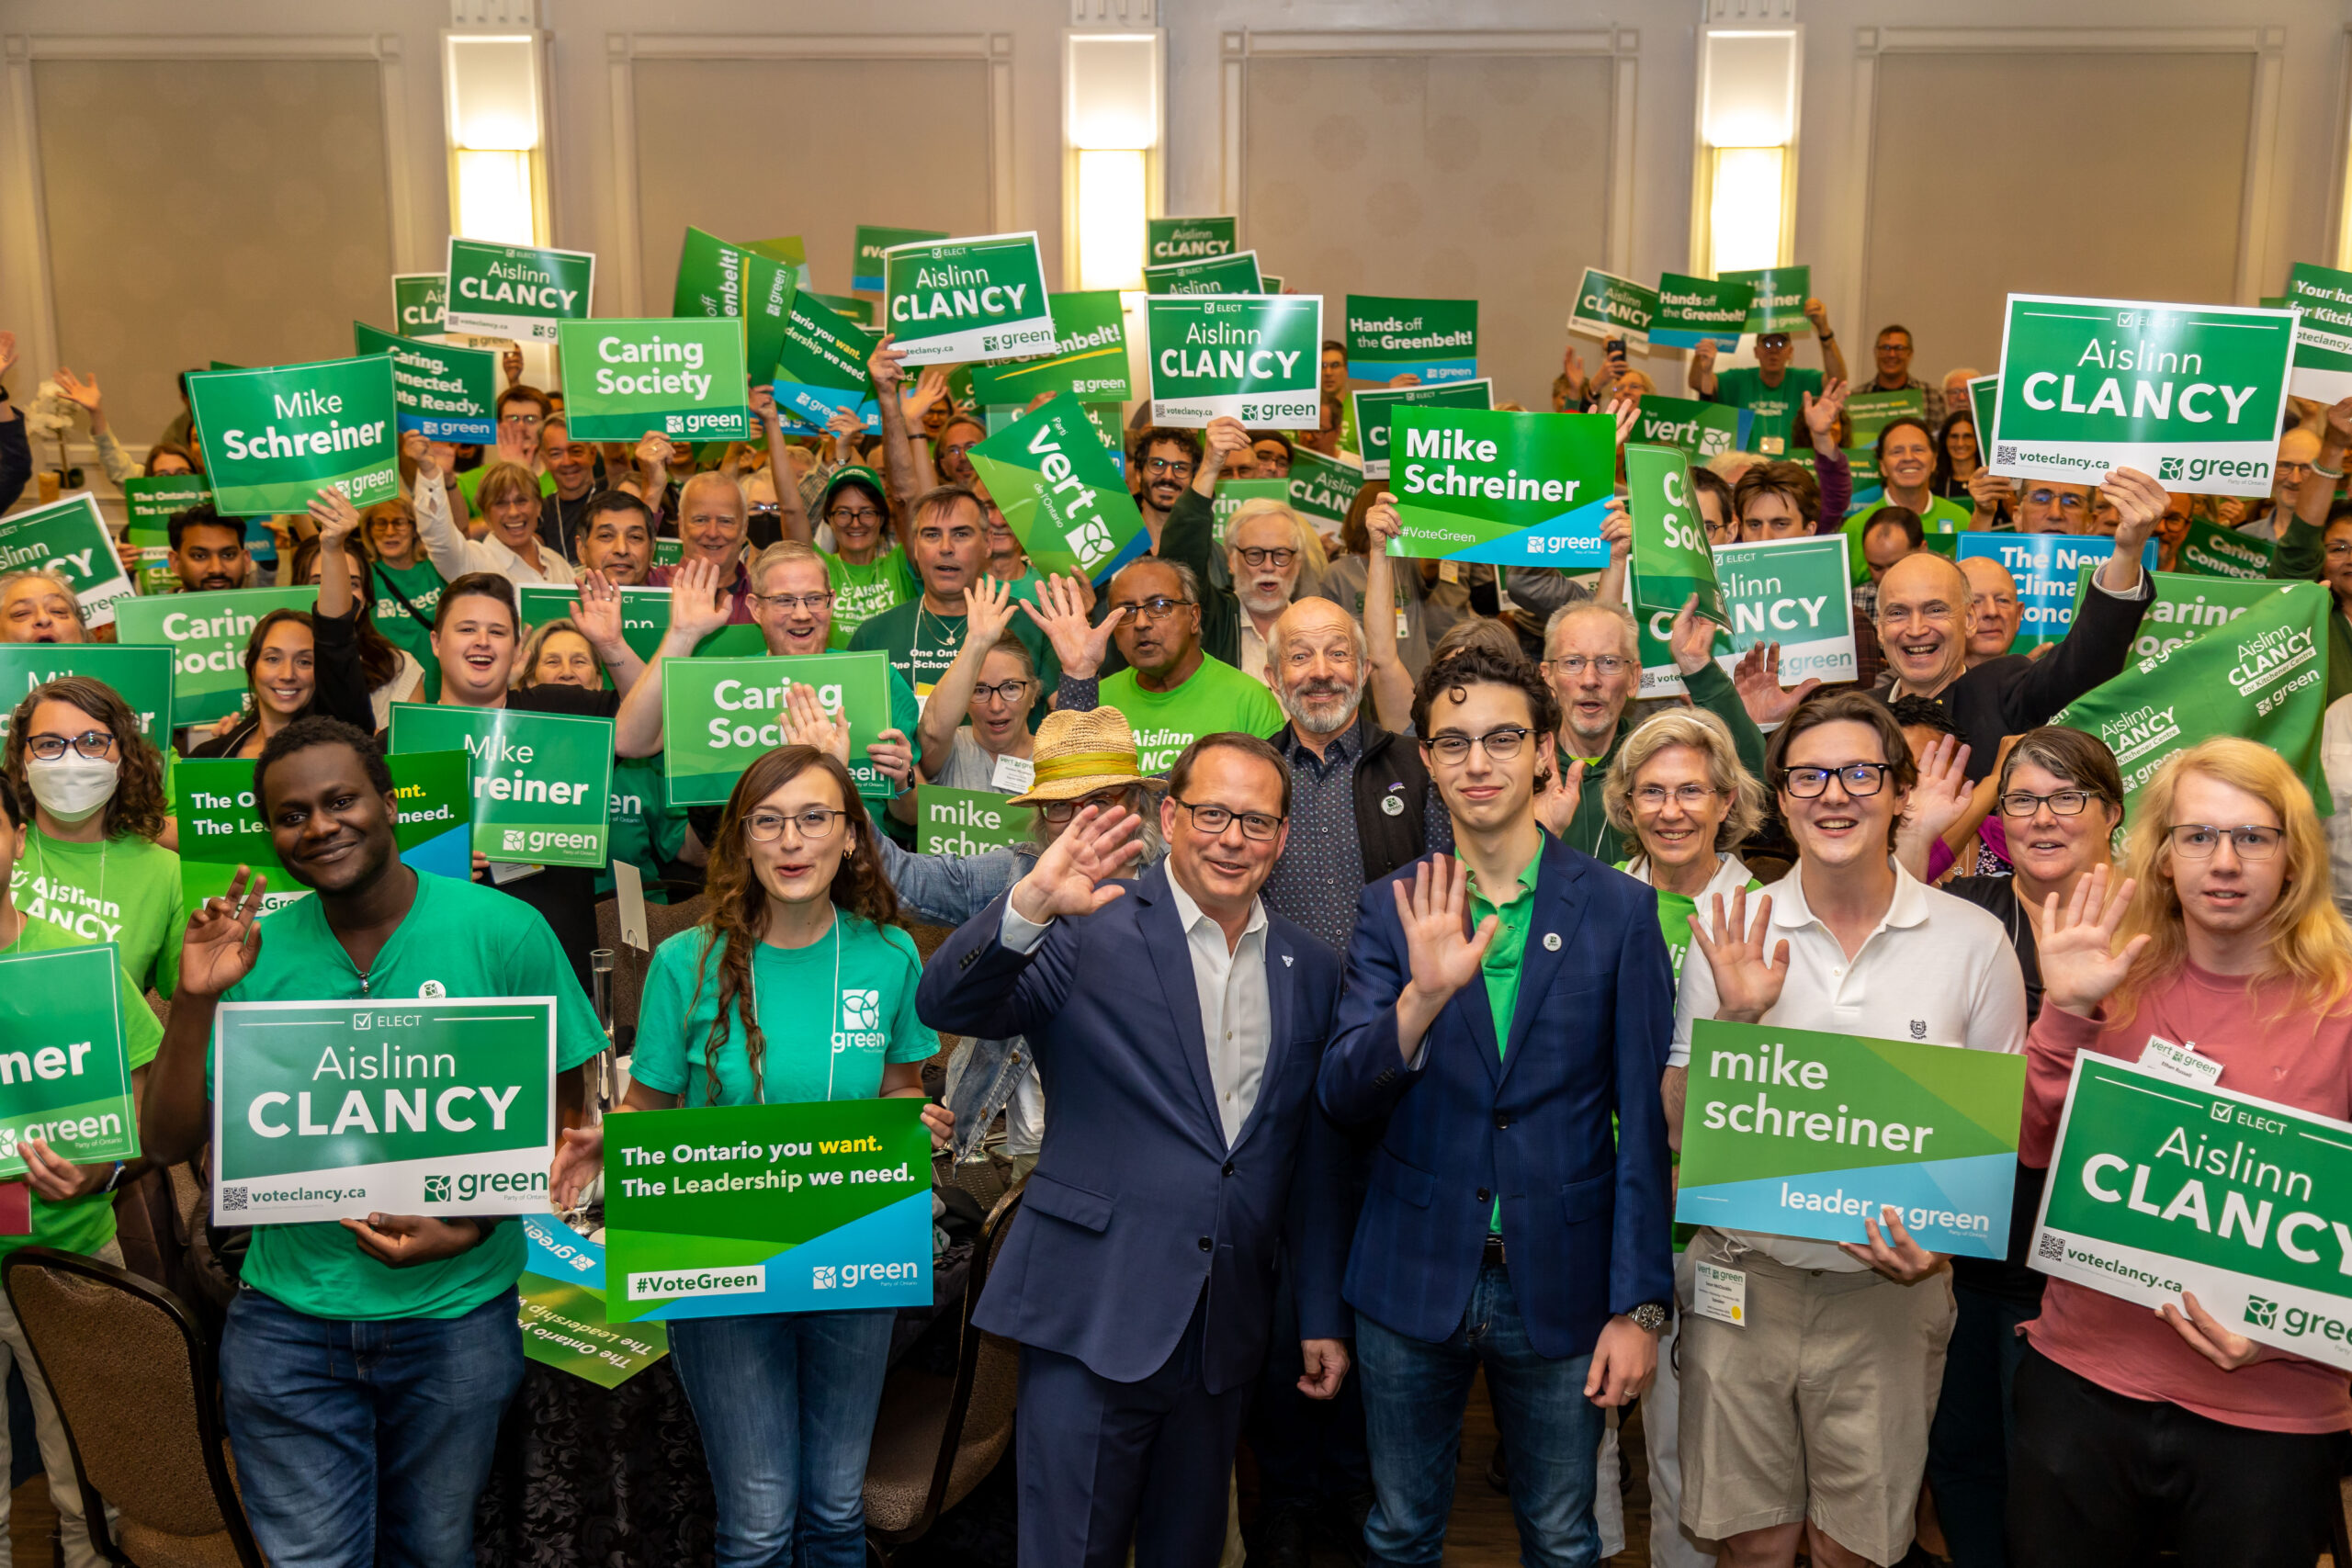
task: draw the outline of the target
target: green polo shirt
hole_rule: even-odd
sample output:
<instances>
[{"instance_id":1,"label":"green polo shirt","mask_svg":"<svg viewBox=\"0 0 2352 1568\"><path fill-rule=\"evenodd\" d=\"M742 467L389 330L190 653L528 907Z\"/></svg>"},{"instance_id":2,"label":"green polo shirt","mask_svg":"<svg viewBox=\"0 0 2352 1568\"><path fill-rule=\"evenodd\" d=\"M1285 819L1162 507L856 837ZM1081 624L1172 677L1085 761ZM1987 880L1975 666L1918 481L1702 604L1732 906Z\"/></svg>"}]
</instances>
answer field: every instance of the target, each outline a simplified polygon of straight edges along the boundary
<instances>
[{"instance_id":1,"label":"green polo shirt","mask_svg":"<svg viewBox=\"0 0 2352 1568\"><path fill-rule=\"evenodd\" d=\"M1499 925L1483 960L1482 975L1493 1017L1499 1057L1506 1051L1515 1012L1524 950L1532 919L1533 873L1541 859L1541 850L1521 874L1507 902L1493 903L1478 889L1474 874L1469 889L1472 931L1476 931L1488 916L1499 917ZM1498 1191L1490 1221L1490 1232L1499 1234L1499 1195Z\"/></svg>"}]
</instances>

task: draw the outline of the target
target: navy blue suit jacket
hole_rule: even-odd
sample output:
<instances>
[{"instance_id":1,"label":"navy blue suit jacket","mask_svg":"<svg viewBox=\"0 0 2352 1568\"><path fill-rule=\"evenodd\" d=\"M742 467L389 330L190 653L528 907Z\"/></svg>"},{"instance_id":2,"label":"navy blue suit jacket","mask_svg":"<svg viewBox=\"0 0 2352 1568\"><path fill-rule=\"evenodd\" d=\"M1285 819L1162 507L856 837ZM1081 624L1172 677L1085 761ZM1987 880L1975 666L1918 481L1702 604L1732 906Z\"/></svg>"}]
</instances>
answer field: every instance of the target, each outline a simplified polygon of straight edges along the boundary
<instances>
[{"instance_id":1,"label":"navy blue suit jacket","mask_svg":"<svg viewBox=\"0 0 2352 1568\"><path fill-rule=\"evenodd\" d=\"M1551 1359L1588 1353L1610 1315L1672 1297L1668 1153L1659 1091L1675 1010L1671 970L1651 888L1545 835L1507 1051L1498 1052L1489 996L1478 980L1452 996L1427 1032L1417 1069L1400 1055L1396 1006L1411 969L1391 884L1412 877L1411 864L1363 890L1338 1032L1324 1060L1319 1098L1344 1127L1385 1120L1344 1280L1345 1300L1358 1311L1413 1338L1442 1342L1461 1326L1498 1195L1510 1276L1534 1348Z\"/></svg>"},{"instance_id":2,"label":"navy blue suit jacket","mask_svg":"<svg viewBox=\"0 0 2352 1568\"><path fill-rule=\"evenodd\" d=\"M1034 1049L1048 1108L1041 1154L974 1321L984 1330L1077 1359L1102 1378L1135 1382L1159 1370L1176 1348L1206 1287L1203 1374L1207 1391L1220 1393L1253 1379L1267 1352L1277 1255L1295 1268L1303 1337L1340 1337L1352 1329L1339 1294L1350 1206L1342 1137L1316 1106L1317 1077L1335 1021L1342 976L1340 956L1297 925L1270 913L1264 950L1272 1036L1256 1106L1229 1151L1217 1109L1189 952L1163 863L1129 884L1124 896L1091 916L1056 920L1033 954L1014 953L999 941L1005 897L995 900L937 950L919 987L918 1014L933 1028L986 1038L1024 1035Z\"/></svg>"}]
</instances>

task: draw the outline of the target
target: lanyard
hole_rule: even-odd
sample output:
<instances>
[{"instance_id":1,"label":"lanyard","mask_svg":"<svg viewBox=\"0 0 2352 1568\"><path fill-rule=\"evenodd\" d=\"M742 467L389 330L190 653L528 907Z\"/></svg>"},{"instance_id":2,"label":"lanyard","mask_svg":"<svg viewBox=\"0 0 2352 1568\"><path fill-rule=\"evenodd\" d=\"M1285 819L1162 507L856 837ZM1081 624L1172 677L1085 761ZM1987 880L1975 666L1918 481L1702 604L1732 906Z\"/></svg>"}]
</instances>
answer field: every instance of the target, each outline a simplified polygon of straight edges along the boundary
<instances>
[{"instance_id":1,"label":"lanyard","mask_svg":"<svg viewBox=\"0 0 2352 1568\"><path fill-rule=\"evenodd\" d=\"M833 939L833 960L832 1005L835 1010L839 1008L842 942L840 918L836 911L831 925ZM750 966L752 995L752 1016L756 1021L763 1014L757 961L759 954L756 948ZM834 1073L840 1053L831 1049L830 1038L827 1043L829 1062L827 1100L833 1099ZM766 1104L763 1076L754 1070L754 1090L758 1103Z\"/></svg>"}]
</instances>

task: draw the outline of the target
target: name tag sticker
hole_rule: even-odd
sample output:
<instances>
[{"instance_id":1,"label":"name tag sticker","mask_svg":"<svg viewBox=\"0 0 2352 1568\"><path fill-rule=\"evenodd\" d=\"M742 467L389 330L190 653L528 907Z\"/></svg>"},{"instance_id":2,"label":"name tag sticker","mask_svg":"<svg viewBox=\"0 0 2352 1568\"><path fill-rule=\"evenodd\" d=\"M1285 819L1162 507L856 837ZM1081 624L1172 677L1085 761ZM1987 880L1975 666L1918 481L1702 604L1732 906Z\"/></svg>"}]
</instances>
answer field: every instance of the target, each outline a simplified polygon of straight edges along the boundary
<instances>
[{"instance_id":1,"label":"name tag sticker","mask_svg":"<svg viewBox=\"0 0 2352 1568\"><path fill-rule=\"evenodd\" d=\"M991 779L991 788L1014 794L1025 793L1033 787L1035 776L1034 760L1005 754L996 758Z\"/></svg>"},{"instance_id":2,"label":"name tag sticker","mask_svg":"<svg viewBox=\"0 0 2352 1568\"><path fill-rule=\"evenodd\" d=\"M2196 1052L2193 1041L2185 1044L2174 1043L2156 1035L2151 1035L2139 1060L2140 1066L2165 1073L2200 1088L2209 1088L2216 1083L2222 1071L2222 1065Z\"/></svg>"},{"instance_id":3,"label":"name tag sticker","mask_svg":"<svg viewBox=\"0 0 2352 1568\"><path fill-rule=\"evenodd\" d=\"M1694 1261L1693 1295L1690 1309L1694 1314L1737 1326L1745 1327L1746 1275L1743 1270L1727 1269L1703 1261Z\"/></svg>"}]
</instances>

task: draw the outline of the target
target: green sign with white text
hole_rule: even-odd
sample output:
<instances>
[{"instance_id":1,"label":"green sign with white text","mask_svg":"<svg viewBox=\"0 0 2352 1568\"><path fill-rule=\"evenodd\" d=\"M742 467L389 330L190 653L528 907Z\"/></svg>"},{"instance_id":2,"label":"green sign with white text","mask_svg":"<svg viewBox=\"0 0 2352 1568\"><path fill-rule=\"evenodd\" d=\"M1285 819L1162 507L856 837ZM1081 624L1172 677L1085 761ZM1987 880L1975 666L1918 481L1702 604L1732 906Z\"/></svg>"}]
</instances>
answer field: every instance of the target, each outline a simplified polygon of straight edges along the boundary
<instances>
[{"instance_id":1,"label":"green sign with white text","mask_svg":"<svg viewBox=\"0 0 2352 1568\"><path fill-rule=\"evenodd\" d=\"M2192 517L2177 556L2182 570L2202 576L2235 578L2251 581L2270 581L2278 547L2274 542L2222 526L2203 517Z\"/></svg>"},{"instance_id":2,"label":"green sign with white text","mask_svg":"<svg viewBox=\"0 0 2352 1568\"><path fill-rule=\"evenodd\" d=\"M1289 502L1296 514L1318 523L1342 524L1366 479L1362 468L1301 446L1294 449L1287 482Z\"/></svg>"},{"instance_id":3,"label":"green sign with white text","mask_svg":"<svg viewBox=\"0 0 2352 1568\"><path fill-rule=\"evenodd\" d=\"M1811 294L1809 265L1723 273L1723 283L1746 286L1752 291L1747 314L1742 327L1746 334L1785 333L1794 336L1808 335L1813 330L1804 308Z\"/></svg>"},{"instance_id":4,"label":"green sign with white text","mask_svg":"<svg viewBox=\"0 0 2352 1568\"><path fill-rule=\"evenodd\" d=\"M868 431L879 430L878 407L868 365L880 335L839 310L822 298L803 289L793 299L774 373L773 393L786 427L823 432L835 412L845 409L857 416Z\"/></svg>"},{"instance_id":5,"label":"green sign with white text","mask_svg":"<svg viewBox=\"0 0 2352 1568\"><path fill-rule=\"evenodd\" d=\"M1030 808L1009 806L1009 795L993 790L970 790L924 784L917 788L917 852L967 857L1028 841L1034 838Z\"/></svg>"},{"instance_id":6,"label":"green sign with white text","mask_svg":"<svg viewBox=\"0 0 2352 1568\"><path fill-rule=\"evenodd\" d=\"M443 330L513 340L518 343L555 343L558 321L585 320L592 314L594 255L589 253L469 241L452 236L448 243L447 272L449 283Z\"/></svg>"},{"instance_id":7,"label":"green sign with white text","mask_svg":"<svg viewBox=\"0 0 2352 1568\"><path fill-rule=\"evenodd\" d=\"M518 1321L526 1358L610 1390L668 1355L667 1327L659 1323L637 1323L617 1330L608 1324L605 1297L604 1246L576 1234L553 1214L531 1214L520 1220L528 1245L526 1264L518 1284Z\"/></svg>"},{"instance_id":8,"label":"green sign with white text","mask_svg":"<svg viewBox=\"0 0 2352 1568\"><path fill-rule=\"evenodd\" d=\"M392 274L393 316L398 332L404 337L443 333L447 294L447 273Z\"/></svg>"},{"instance_id":9,"label":"green sign with white text","mask_svg":"<svg viewBox=\"0 0 2352 1568\"><path fill-rule=\"evenodd\" d=\"M60 574L72 588L85 622L93 628L115 623L117 604L133 597L135 590L122 566L94 495L85 491L0 516L0 573L37 569Z\"/></svg>"},{"instance_id":10,"label":"green sign with white text","mask_svg":"<svg viewBox=\"0 0 2352 1568\"><path fill-rule=\"evenodd\" d=\"M1602 340L1624 339L1631 348L1646 348L1658 305L1657 291L1628 279L1588 266L1581 276L1566 325L1570 331Z\"/></svg>"},{"instance_id":11,"label":"green sign with white text","mask_svg":"<svg viewBox=\"0 0 2352 1568\"><path fill-rule=\"evenodd\" d=\"M1144 272L1145 293L1151 295L1254 295L1266 292L1255 251L1245 251L1145 267Z\"/></svg>"},{"instance_id":12,"label":"green sign with white text","mask_svg":"<svg viewBox=\"0 0 2352 1568\"><path fill-rule=\"evenodd\" d=\"M173 656L168 649L86 642L71 644L0 643L0 742L8 735L13 709L31 690L54 679L75 675L98 680L115 691L135 716L141 733L161 750L169 747L172 724Z\"/></svg>"},{"instance_id":13,"label":"green sign with white text","mask_svg":"<svg viewBox=\"0 0 2352 1568\"><path fill-rule=\"evenodd\" d=\"M885 252L886 318L908 365L968 364L1017 358L1054 351L1057 341L1047 299L1036 236L1028 232L900 243Z\"/></svg>"},{"instance_id":14,"label":"green sign with white text","mask_svg":"<svg viewBox=\"0 0 2352 1568\"><path fill-rule=\"evenodd\" d=\"M1630 443L1623 450L1632 534L1631 560L1637 585L1631 597L1636 614L1662 612L1671 618L1695 593L1699 614L1727 628L1730 621L1724 606L1703 519L1695 508L1687 458L1679 448Z\"/></svg>"},{"instance_id":15,"label":"green sign with white text","mask_svg":"<svg viewBox=\"0 0 2352 1568\"><path fill-rule=\"evenodd\" d=\"M1615 484L1616 455L1613 420L1599 413L1530 413L1429 406L1396 407L1390 421L1392 456L1389 490L1396 495L1403 534L1388 547L1392 555L1482 562L1586 569L1605 566L1610 552L1600 528Z\"/></svg>"},{"instance_id":16,"label":"green sign with white text","mask_svg":"<svg viewBox=\"0 0 2352 1568\"><path fill-rule=\"evenodd\" d=\"M309 897L311 891L293 879L277 859L253 786L254 761L241 759L180 760L173 769L184 907L195 911L209 897L226 895L240 866L267 878L260 907L265 914ZM399 804L394 826L400 859L414 869L463 881L471 875L470 809L467 758L462 751L402 753L387 758Z\"/></svg>"},{"instance_id":17,"label":"green sign with white text","mask_svg":"<svg viewBox=\"0 0 2352 1568\"><path fill-rule=\"evenodd\" d=\"M29 1137L46 1140L52 1155L75 1164L136 1159L140 1148L122 1015L122 975L119 949L108 942L91 946L0 954L0 1179L23 1176L27 1167L18 1145Z\"/></svg>"},{"instance_id":18,"label":"green sign with white text","mask_svg":"<svg viewBox=\"0 0 2352 1568\"><path fill-rule=\"evenodd\" d=\"M614 748L614 720L511 709L399 703L392 704L389 752L463 751L468 758L472 812L472 849L495 863L602 869L608 857L608 811Z\"/></svg>"},{"instance_id":19,"label":"green sign with white text","mask_svg":"<svg viewBox=\"0 0 2352 1568\"><path fill-rule=\"evenodd\" d=\"M1747 650L1762 644L1779 644L1781 678L1787 686L1815 677L1831 685L1854 681L1858 675L1849 573L1849 540L1842 534L1723 545L1713 549L1713 563L1725 615L1712 646L1717 664L1729 675ZM1681 694L1684 688L1667 648L1674 615L1661 608L1640 616L1644 671L1642 698ZM1634 596L1660 597L1640 587L1638 569L1633 572Z\"/></svg>"},{"instance_id":20,"label":"green sign with white text","mask_svg":"<svg viewBox=\"0 0 2352 1568\"><path fill-rule=\"evenodd\" d=\"M1057 341L1052 352L1026 358L976 366L972 373L974 393L980 403L990 407L1024 404L1041 393L1060 393L1083 401L1123 401L1132 396L1121 297L1115 289L1049 295Z\"/></svg>"},{"instance_id":21,"label":"green sign with white text","mask_svg":"<svg viewBox=\"0 0 2352 1568\"><path fill-rule=\"evenodd\" d=\"M319 489L334 487L360 509L400 495L393 360L385 354L259 369L189 372L186 378L216 506L223 515L243 516L304 512Z\"/></svg>"},{"instance_id":22,"label":"green sign with white text","mask_svg":"<svg viewBox=\"0 0 2352 1568\"><path fill-rule=\"evenodd\" d=\"M1232 417L1253 428L1317 429L1320 422L1319 361L1322 319L1320 296L1156 296L1146 301L1152 419L1156 423L1202 429L1216 417Z\"/></svg>"},{"instance_id":23,"label":"green sign with white text","mask_svg":"<svg viewBox=\"0 0 2352 1568\"><path fill-rule=\"evenodd\" d=\"M1059 396L971 448L967 455L1039 574L1075 572L1099 583L1150 544L1141 514L1107 448L1080 405Z\"/></svg>"},{"instance_id":24,"label":"green sign with white text","mask_svg":"<svg viewBox=\"0 0 2352 1568\"><path fill-rule=\"evenodd\" d=\"M860 225L855 228L851 287L854 291L882 293L885 284L885 253L896 246L947 240L951 235L944 231Z\"/></svg>"},{"instance_id":25,"label":"green sign with white text","mask_svg":"<svg viewBox=\"0 0 2352 1568\"><path fill-rule=\"evenodd\" d=\"M121 601L118 610L118 636L121 644L159 646L169 649L173 662L173 706L171 728L208 721L241 710L248 690L243 659L252 632L262 617L278 608L312 610L319 590L307 587L231 590Z\"/></svg>"},{"instance_id":26,"label":"green sign with white text","mask_svg":"<svg viewBox=\"0 0 2352 1568\"><path fill-rule=\"evenodd\" d=\"M891 726L888 656L877 650L752 659L698 658L664 660L661 667L667 806L724 805L743 770L767 751L786 743L782 723L791 685L813 686L821 708L850 727L850 773L865 797L888 799L897 787L867 757L865 749Z\"/></svg>"},{"instance_id":27,"label":"green sign with white text","mask_svg":"<svg viewBox=\"0 0 2352 1568\"><path fill-rule=\"evenodd\" d=\"M1230 254L1238 248L1238 220L1232 216L1150 218L1146 220L1147 234L1146 265L1149 266Z\"/></svg>"},{"instance_id":28,"label":"green sign with white text","mask_svg":"<svg viewBox=\"0 0 2352 1568\"><path fill-rule=\"evenodd\" d=\"M1847 400L1847 411L1851 425L1850 449L1871 449L1886 424L1904 417L1925 420L1925 392L1918 389L1907 388L1891 391L1871 389L1851 394ZM1874 461L1874 450L1869 454Z\"/></svg>"},{"instance_id":29,"label":"green sign with white text","mask_svg":"<svg viewBox=\"0 0 2352 1568\"><path fill-rule=\"evenodd\" d=\"M353 322L356 352L360 356L385 355L390 356L397 423L401 431L419 430L431 441L492 446L496 440L494 408L499 387L498 356L489 352L425 343Z\"/></svg>"},{"instance_id":30,"label":"green sign with white text","mask_svg":"<svg viewBox=\"0 0 2352 1568\"><path fill-rule=\"evenodd\" d=\"M1747 411L1715 402L1672 398L1648 392L1640 398L1635 423L1627 439L1677 447L1693 461L1702 463L1714 457L1743 448L1747 425L1753 420Z\"/></svg>"},{"instance_id":31,"label":"green sign with white text","mask_svg":"<svg viewBox=\"0 0 2352 1568\"><path fill-rule=\"evenodd\" d=\"M741 320L744 322L745 363L752 377L764 378L774 371L797 288L794 270L773 257L724 241L689 226L683 244L678 276L673 293L673 316Z\"/></svg>"},{"instance_id":32,"label":"green sign with white text","mask_svg":"<svg viewBox=\"0 0 2352 1568\"><path fill-rule=\"evenodd\" d=\"M743 323L741 319L677 317L638 320L601 320L559 322L558 348L563 368L565 411L570 434L575 441L636 441L649 432L696 441L740 441L750 439Z\"/></svg>"},{"instance_id":33,"label":"green sign with white text","mask_svg":"<svg viewBox=\"0 0 2352 1568\"><path fill-rule=\"evenodd\" d=\"M1476 378L1478 300L1351 296L1345 297L1346 343L1350 375L1358 380L1384 383L1411 373L1423 384L1470 380Z\"/></svg>"},{"instance_id":34,"label":"green sign with white text","mask_svg":"<svg viewBox=\"0 0 2352 1568\"><path fill-rule=\"evenodd\" d=\"M2282 304L2298 310L2289 391L2293 395L2330 404L2352 394L2352 273L2300 263L2291 269Z\"/></svg>"},{"instance_id":35,"label":"green sign with white text","mask_svg":"<svg viewBox=\"0 0 2352 1568\"><path fill-rule=\"evenodd\" d=\"M1391 476L1391 427L1396 412L1407 408L1487 410L1492 408L1492 380L1481 378L1433 387L1411 387L1396 389L1359 388L1349 394L1363 461L1362 474L1366 480L1385 479Z\"/></svg>"},{"instance_id":36,"label":"green sign with white text","mask_svg":"<svg viewBox=\"0 0 2352 1568\"><path fill-rule=\"evenodd\" d=\"M1736 352L1754 296L1753 285L1732 279L1719 280L1667 272L1660 276L1649 334L1653 345L1695 349L1702 342L1713 342L1724 353Z\"/></svg>"},{"instance_id":37,"label":"green sign with white text","mask_svg":"<svg viewBox=\"0 0 2352 1568\"><path fill-rule=\"evenodd\" d=\"M186 474L129 477L121 482L127 514L126 544L137 552L136 583L139 593L152 595L180 591L180 582L167 562L170 551L168 525L172 515L210 502L211 491L200 474Z\"/></svg>"},{"instance_id":38,"label":"green sign with white text","mask_svg":"<svg viewBox=\"0 0 2352 1568\"><path fill-rule=\"evenodd\" d=\"M624 639L641 660L650 660L668 629L671 588L630 584L618 590ZM526 636L541 624L571 616L578 596L574 588L533 584L517 586L516 593L521 624ZM757 657L765 653L764 637L757 625L736 624L724 626L704 637L694 651L698 656Z\"/></svg>"}]
</instances>

